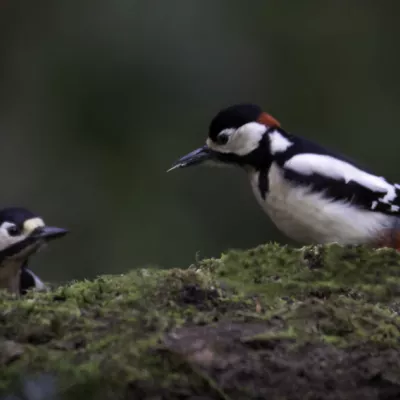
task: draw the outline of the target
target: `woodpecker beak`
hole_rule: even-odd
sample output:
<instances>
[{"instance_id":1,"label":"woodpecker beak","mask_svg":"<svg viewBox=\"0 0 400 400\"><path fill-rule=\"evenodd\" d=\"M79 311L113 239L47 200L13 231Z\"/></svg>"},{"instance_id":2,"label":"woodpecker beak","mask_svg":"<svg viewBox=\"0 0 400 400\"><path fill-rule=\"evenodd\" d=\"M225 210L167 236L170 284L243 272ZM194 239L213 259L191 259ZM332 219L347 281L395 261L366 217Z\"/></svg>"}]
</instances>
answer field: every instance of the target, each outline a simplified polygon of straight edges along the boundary
<instances>
[{"instance_id":1,"label":"woodpecker beak","mask_svg":"<svg viewBox=\"0 0 400 400\"><path fill-rule=\"evenodd\" d=\"M183 168L191 166L200 164L206 161L214 159L215 153L206 145L202 147L191 152L177 160L167 172L171 171L178 168Z\"/></svg>"},{"instance_id":2,"label":"woodpecker beak","mask_svg":"<svg viewBox=\"0 0 400 400\"><path fill-rule=\"evenodd\" d=\"M49 241L54 239L59 238L67 234L68 230L61 228L56 227L44 226L45 227L40 227L34 230L30 236L30 238L37 239L44 239L45 241Z\"/></svg>"}]
</instances>

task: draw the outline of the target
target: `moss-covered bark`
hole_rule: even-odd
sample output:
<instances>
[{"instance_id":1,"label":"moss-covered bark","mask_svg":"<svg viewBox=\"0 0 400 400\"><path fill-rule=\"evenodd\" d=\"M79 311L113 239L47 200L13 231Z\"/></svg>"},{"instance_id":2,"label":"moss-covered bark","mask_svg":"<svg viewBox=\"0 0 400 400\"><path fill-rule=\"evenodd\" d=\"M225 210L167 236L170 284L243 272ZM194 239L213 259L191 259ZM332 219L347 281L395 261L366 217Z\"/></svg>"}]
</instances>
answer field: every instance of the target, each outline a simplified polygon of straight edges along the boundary
<instances>
[{"instance_id":1,"label":"moss-covered bark","mask_svg":"<svg viewBox=\"0 0 400 400\"><path fill-rule=\"evenodd\" d=\"M31 293L20 300L4 293L0 295L0 385L2 393L28 397L33 393L51 394L52 399L252 399L400 399L400 319L398 315L400 294L400 255L391 249L371 250L361 247L320 246L297 249L270 244L247 251L230 251L219 259L204 260L183 270L140 269L122 276L103 276L93 281L74 282L47 293Z\"/></svg>"}]
</instances>

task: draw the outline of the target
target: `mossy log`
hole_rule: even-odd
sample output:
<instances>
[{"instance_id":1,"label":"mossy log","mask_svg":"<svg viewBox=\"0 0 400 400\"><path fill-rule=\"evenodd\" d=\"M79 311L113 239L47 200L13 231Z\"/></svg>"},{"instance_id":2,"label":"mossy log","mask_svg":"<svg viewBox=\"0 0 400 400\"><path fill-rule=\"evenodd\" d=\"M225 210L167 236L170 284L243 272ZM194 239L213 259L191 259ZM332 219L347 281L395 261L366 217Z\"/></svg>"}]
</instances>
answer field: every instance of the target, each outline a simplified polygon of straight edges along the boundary
<instances>
[{"instance_id":1,"label":"mossy log","mask_svg":"<svg viewBox=\"0 0 400 400\"><path fill-rule=\"evenodd\" d=\"M230 251L220 258L200 261L186 269L137 269L125 275L99 277L90 281L73 282L44 293L30 293L21 300L3 292L0 297L0 398L27 399L258 399L365 399L400 399L400 254L390 249L371 250L363 247L315 246L298 249L269 244L247 251Z\"/></svg>"}]
</instances>

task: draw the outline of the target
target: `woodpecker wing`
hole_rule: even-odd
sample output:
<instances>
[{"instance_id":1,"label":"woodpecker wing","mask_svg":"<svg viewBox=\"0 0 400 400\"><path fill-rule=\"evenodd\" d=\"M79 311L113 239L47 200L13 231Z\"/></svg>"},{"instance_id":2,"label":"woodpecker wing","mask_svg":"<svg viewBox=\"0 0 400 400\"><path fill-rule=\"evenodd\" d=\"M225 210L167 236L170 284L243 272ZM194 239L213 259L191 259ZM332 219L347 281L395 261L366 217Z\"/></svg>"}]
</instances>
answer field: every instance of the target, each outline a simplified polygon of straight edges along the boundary
<instances>
[{"instance_id":1,"label":"woodpecker wing","mask_svg":"<svg viewBox=\"0 0 400 400\"><path fill-rule=\"evenodd\" d=\"M42 282L40 278L24 265L21 269L20 280L20 291L21 295L26 293L28 289L32 289L33 288L39 291L43 291L46 290L46 285Z\"/></svg>"},{"instance_id":2,"label":"woodpecker wing","mask_svg":"<svg viewBox=\"0 0 400 400\"><path fill-rule=\"evenodd\" d=\"M354 164L343 158L329 153L314 153L313 152L293 152L291 156L282 158L278 163L283 169L285 178L295 184L309 187L311 191L321 193L332 200L349 202L355 206L372 211L380 212L391 215L400 215L400 185L388 182L385 178L374 175L358 167Z\"/></svg>"}]
</instances>

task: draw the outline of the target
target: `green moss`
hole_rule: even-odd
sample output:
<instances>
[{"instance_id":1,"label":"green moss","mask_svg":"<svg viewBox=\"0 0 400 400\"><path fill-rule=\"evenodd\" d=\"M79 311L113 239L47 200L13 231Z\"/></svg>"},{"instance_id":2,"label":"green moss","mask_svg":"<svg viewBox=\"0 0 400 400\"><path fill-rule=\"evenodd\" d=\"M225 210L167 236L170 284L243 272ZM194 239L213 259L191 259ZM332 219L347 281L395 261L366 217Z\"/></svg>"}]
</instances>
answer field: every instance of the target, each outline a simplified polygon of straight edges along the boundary
<instances>
[{"instance_id":1,"label":"green moss","mask_svg":"<svg viewBox=\"0 0 400 400\"><path fill-rule=\"evenodd\" d=\"M278 296L302 295L307 297L311 292L322 297L334 294L348 294L354 296L363 296L367 299L377 301L381 300L392 299L394 295L398 295L400 279L398 272L400 267L400 260L396 251L391 249L382 249L374 251L364 247L342 247L335 244L324 246L315 246L296 249L269 244L245 252L233 251L222 256L219 267L215 269L217 276L238 287L244 284L246 291L252 290L256 293L262 292L264 296L274 299ZM208 268L208 260L199 267ZM211 261L211 266L216 263Z\"/></svg>"},{"instance_id":2,"label":"green moss","mask_svg":"<svg viewBox=\"0 0 400 400\"><path fill-rule=\"evenodd\" d=\"M246 251L229 251L219 259L203 260L185 269L162 270L153 268L135 270L125 275L100 277L91 281L73 282L47 293L30 293L20 300L4 292L0 294L0 390L8 393L21 390L21 377L30 378L47 372L56 379L57 391L67 398L149 398L162 394L166 398L206 393L213 398L252 398L262 394L257 374L267 368L272 375L270 360L279 357L291 366L306 347L323 348L325 356L372 348L376 351L399 351L400 321L398 314L400 287L400 255L389 248L376 251L362 247L315 246L298 249L269 244ZM245 383L222 377L226 371L241 376L244 363L251 373ZM292 396L283 385L281 397ZM307 349L305 359L313 352ZM271 355L264 359L265 352Z\"/></svg>"}]
</instances>

